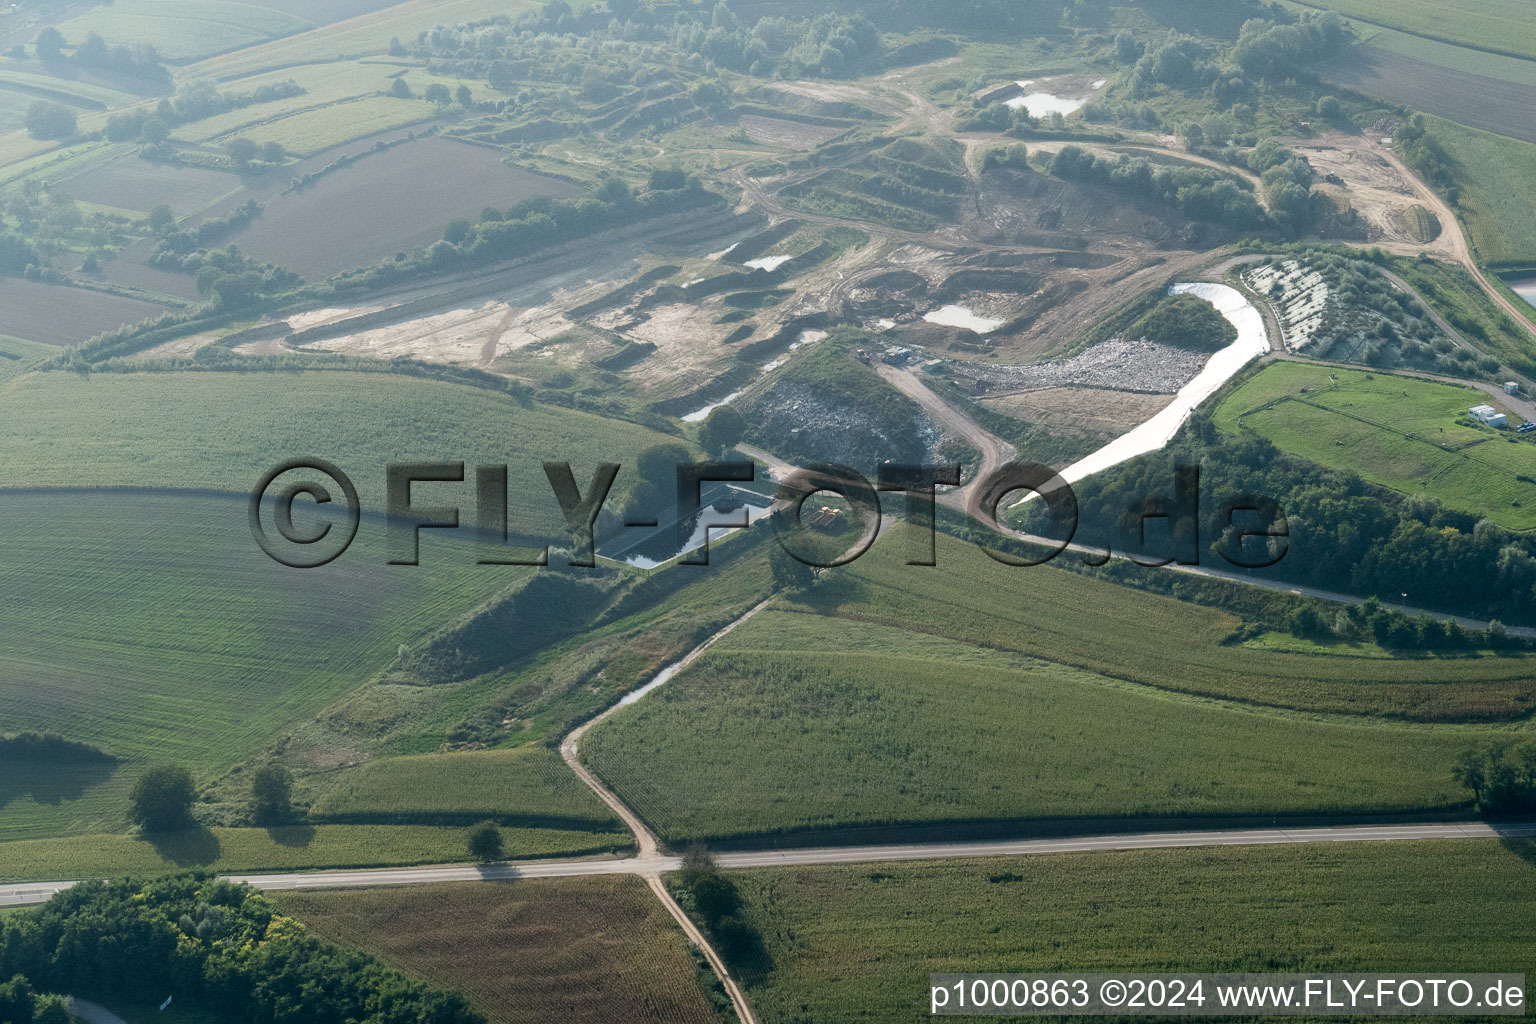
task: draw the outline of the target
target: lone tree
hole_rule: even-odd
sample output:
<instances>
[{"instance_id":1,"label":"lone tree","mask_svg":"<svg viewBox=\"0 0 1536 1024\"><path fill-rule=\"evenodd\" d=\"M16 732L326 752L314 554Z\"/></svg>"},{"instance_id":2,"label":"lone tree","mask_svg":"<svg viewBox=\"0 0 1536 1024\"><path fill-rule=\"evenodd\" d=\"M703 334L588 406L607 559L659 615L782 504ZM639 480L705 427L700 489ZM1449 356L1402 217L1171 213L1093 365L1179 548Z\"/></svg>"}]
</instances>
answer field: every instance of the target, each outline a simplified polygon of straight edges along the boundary
<instances>
[{"instance_id":1,"label":"lone tree","mask_svg":"<svg viewBox=\"0 0 1536 1024\"><path fill-rule=\"evenodd\" d=\"M446 106L451 102L451 95L447 86L441 83L433 83L426 88L424 95L426 100L437 105Z\"/></svg>"},{"instance_id":2,"label":"lone tree","mask_svg":"<svg viewBox=\"0 0 1536 1024\"><path fill-rule=\"evenodd\" d=\"M27 117L27 126L29 134L35 139L64 139L74 136L77 131L77 122L75 112L70 108L60 103L49 101L37 101L29 107Z\"/></svg>"},{"instance_id":3,"label":"lone tree","mask_svg":"<svg viewBox=\"0 0 1536 1024\"><path fill-rule=\"evenodd\" d=\"M493 821L485 821L471 829L467 838L468 849L471 857L476 861L483 864L495 862L503 858L503 844L501 831Z\"/></svg>"},{"instance_id":4,"label":"lone tree","mask_svg":"<svg viewBox=\"0 0 1536 1024\"><path fill-rule=\"evenodd\" d=\"M473 102L472 92L468 86L464 84L460 84L455 91L455 100L462 106L466 108L470 107Z\"/></svg>"},{"instance_id":5,"label":"lone tree","mask_svg":"<svg viewBox=\"0 0 1536 1024\"><path fill-rule=\"evenodd\" d=\"M50 26L43 29L35 41L35 46L38 57L43 60L50 61L63 60L62 48L67 42L64 36L57 28Z\"/></svg>"},{"instance_id":6,"label":"lone tree","mask_svg":"<svg viewBox=\"0 0 1536 1024\"><path fill-rule=\"evenodd\" d=\"M283 162L286 157L285 149L281 143L274 141L270 141L262 145L259 158L265 163L274 164Z\"/></svg>"},{"instance_id":7,"label":"lone tree","mask_svg":"<svg viewBox=\"0 0 1536 1024\"><path fill-rule=\"evenodd\" d=\"M413 95L408 83L402 78L395 78L392 83L388 94L397 98L411 98Z\"/></svg>"},{"instance_id":8,"label":"lone tree","mask_svg":"<svg viewBox=\"0 0 1536 1024\"><path fill-rule=\"evenodd\" d=\"M742 439L746 430L747 424L741 413L728 405L718 407L712 411L701 426L699 434L699 444L711 455L724 454L736 446Z\"/></svg>"},{"instance_id":9,"label":"lone tree","mask_svg":"<svg viewBox=\"0 0 1536 1024\"><path fill-rule=\"evenodd\" d=\"M131 792L131 818L146 831L171 831L192 825L191 807L195 797L195 787L193 779L187 768L179 764L155 766L142 775Z\"/></svg>"},{"instance_id":10,"label":"lone tree","mask_svg":"<svg viewBox=\"0 0 1536 1024\"><path fill-rule=\"evenodd\" d=\"M283 820L292 813L292 779L288 770L279 765L266 765L256 770L252 777L252 815L257 824L267 824Z\"/></svg>"},{"instance_id":11,"label":"lone tree","mask_svg":"<svg viewBox=\"0 0 1536 1024\"><path fill-rule=\"evenodd\" d=\"M167 141L171 132L164 120L157 116L147 118L140 127L139 136L142 140L151 145L159 145Z\"/></svg>"},{"instance_id":12,"label":"lone tree","mask_svg":"<svg viewBox=\"0 0 1536 1024\"><path fill-rule=\"evenodd\" d=\"M228 154L237 167L245 167L255 158L258 152L258 147L252 140L244 138L236 138L229 143L227 148Z\"/></svg>"}]
</instances>

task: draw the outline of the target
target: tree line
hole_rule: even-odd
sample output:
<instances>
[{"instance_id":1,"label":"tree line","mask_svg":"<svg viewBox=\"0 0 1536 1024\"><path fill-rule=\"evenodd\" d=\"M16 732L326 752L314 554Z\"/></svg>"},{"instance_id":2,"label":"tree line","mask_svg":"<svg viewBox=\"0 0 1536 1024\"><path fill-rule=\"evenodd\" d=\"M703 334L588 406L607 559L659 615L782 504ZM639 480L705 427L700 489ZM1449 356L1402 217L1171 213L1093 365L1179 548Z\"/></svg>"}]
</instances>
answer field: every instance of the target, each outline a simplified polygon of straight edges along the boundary
<instances>
[{"instance_id":1,"label":"tree line","mask_svg":"<svg viewBox=\"0 0 1536 1024\"><path fill-rule=\"evenodd\" d=\"M1254 570L1299 584L1375 596L1391 603L1407 602L1480 618L1525 624L1536 622L1536 561L1531 540L1422 496L1408 496L1366 483L1356 472L1333 470L1284 453L1266 440L1252 434L1232 435L1217 430L1206 413L1196 413L1167 450L1130 461L1074 485L1079 502L1078 542L1110 545L1121 551L1138 549L1138 513L1145 498L1171 493L1174 465L1199 465L1201 492L1198 524L1202 558L1215 551L1240 552L1250 562L1262 561L1254 539L1242 540L1239 527L1223 518L1223 510L1254 494L1271 498L1283 512L1288 536L1287 556L1273 569ZM1400 627L1388 639L1398 646L1417 646ZM1189 535L1180 532L1168 538L1170 544L1191 544ZM1179 530L1191 530L1197 523L1177 521ZM1246 523L1246 529L1263 529L1269 523ZM1162 549L1157 543L1147 545L1154 555Z\"/></svg>"},{"instance_id":2,"label":"tree line","mask_svg":"<svg viewBox=\"0 0 1536 1024\"><path fill-rule=\"evenodd\" d=\"M109 45L99 34L92 32L75 47L71 62L83 67L111 71L116 73L148 79L153 82L169 82L171 75L156 48L151 44L121 45ZM48 26L41 31L35 41L34 48L39 59L53 64L70 60L62 52L69 44L66 38L56 27Z\"/></svg>"},{"instance_id":3,"label":"tree line","mask_svg":"<svg viewBox=\"0 0 1536 1024\"><path fill-rule=\"evenodd\" d=\"M1501 741L1482 747L1467 748L1458 755L1453 770L1455 780L1470 791L1475 805L1483 813L1498 815L1536 811L1536 741L1528 740L1520 743Z\"/></svg>"},{"instance_id":4,"label":"tree line","mask_svg":"<svg viewBox=\"0 0 1536 1024\"><path fill-rule=\"evenodd\" d=\"M1121 155L1115 158L1095 156L1079 146L1069 145L1057 152L1050 162L1050 174L1070 181L1110 186L1177 209L1188 219L1211 221L1242 230L1257 228L1271 222L1251 191L1247 191L1231 176L1204 167L1159 165L1144 158Z\"/></svg>"},{"instance_id":5,"label":"tree line","mask_svg":"<svg viewBox=\"0 0 1536 1024\"><path fill-rule=\"evenodd\" d=\"M7 1017L5 999L32 987L142 1005L158 1005L169 995L225 1020L273 1024L481 1024L484 1020L460 995L428 987L364 954L315 939L298 920L281 915L271 901L251 888L193 873L152 880L91 881L76 885L34 912L0 918L0 977L23 977L0 988L0 1019L47 1024L68 1022L44 999L40 1017L35 995L31 1017L16 1011Z\"/></svg>"}]
</instances>

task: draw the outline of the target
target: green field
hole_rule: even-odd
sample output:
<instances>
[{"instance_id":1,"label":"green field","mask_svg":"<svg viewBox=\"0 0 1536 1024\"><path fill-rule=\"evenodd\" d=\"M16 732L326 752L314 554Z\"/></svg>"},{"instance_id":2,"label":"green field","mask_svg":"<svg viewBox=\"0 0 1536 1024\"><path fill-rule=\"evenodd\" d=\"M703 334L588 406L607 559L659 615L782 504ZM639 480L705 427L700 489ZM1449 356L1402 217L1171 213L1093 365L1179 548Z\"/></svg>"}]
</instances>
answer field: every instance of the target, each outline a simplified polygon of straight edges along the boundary
<instances>
[{"instance_id":1,"label":"green field","mask_svg":"<svg viewBox=\"0 0 1536 1024\"><path fill-rule=\"evenodd\" d=\"M1536 850L1531 843L1467 840L1093 853L956 862L777 869L732 873L768 955L735 968L764 1024L828 1021L907 1022L927 1015L929 972L1415 972L1536 971L1536 887L1532 887Z\"/></svg>"},{"instance_id":2,"label":"green field","mask_svg":"<svg viewBox=\"0 0 1536 1024\"><path fill-rule=\"evenodd\" d=\"M274 464L310 454L328 459L354 478L365 508L382 510L387 462L465 460L470 478L466 483L436 485L435 496L461 501L463 522L474 523L472 467L478 463L509 464L509 517L529 530L563 530L563 519L539 463L544 459L568 460L584 487L595 464L606 460L632 466L639 450L677 440L631 424L538 403L522 405L503 393L387 373L315 371L298 373L216 372L97 374L87 377L59 371L22 377L0 385L0 401L8 413L0 422L0 460L6 467L5 487L118 486L205 488L245 495ZM418 500L437 500L426 486ZM616 487L628 486L622 473Z\"/></svg>"},{"instance_id":3,"label":"green field","mask_svg":"<svg viewBox=\"0 0 1536 1024\"><path fill-rule=\"evenodd\" d=\"M349 555L318 570L289 569L268 559L251 538L244 500L181 494L0 493L0 536L8 553L0 574L0 718L7 730L52 730L99 745L122 760L117 769L83 765L67 770L9 765L0 789L0 839L118 830L126 824L127 790L147 762L167 760L186 762L205 781L250 756L370 677L405 644L475 606L511 580L504 569L473 566L470 559L424 559L420 567L387 566L380 528L361 529Z\"/></svg>"},{"instance_id":4,"label":"green field","mask_svg":"<svg viewBox=\"0 0 1536 1024\"><path fill-rule=\"evenodd\" d=\"M62 773L17 768L0 787L0 838L118 830L126 823L126 792L147 762L171 758L186 761L206 784L285 735L314 729L317 715L388 665L402 647L457 619L530 570L475 564L477 550L448 536L424 537L419 567L389 566L382 521L367 517L347 555L316 571L289 569L266 558L250 535L244 491L279 460L313 453L333 460L354 476L366 506L380 508L385 463L410 459L512 463L511 529L531 528L558 541L557 508L536 459L569 457L584 478L589 463L610 459L631 464L636 447L663 440L637 427L542 405L524 406L491 391L384 374L48 374L0 377L8 413L0 427L10 486L196 488L232 492L225 497L173 492L0 492L0 534L13 554L0 569L0 719L8 730L53 729L100 745L123 760L116 771L87 765ZM365 768L335 794L339 814L378 815L368 820L422 820L427 811L498 815L508 822L537 818L587 829L607 827L608 817L586 793L529 755L511 765L508 778L529 784L518 792L499 794L494 783L468 803L453 804L449 791L460 781L496 782L496 757L429 763L416 791L408 784L387 796L405 768ZM346 736L337 748L303 747L300 775L344 762L357 740ZM439 492L464 506L463 522L474 523L473 481ZM214 798L226 804L243 800L237 780L222 783Z\"/></svg>"},{"instance_id":5,"label":"green field","mask_svg":"<svg viewBox=\"0 0 1536 1024\"><path fill-rule=\"evenodd\" d=\"M218 828L173 833L150 840L124 834L96 834L63 838L0 842L0 881L89 878L129 874L142 875L169 874L197 867L217 872L277 872L328 868L452 863L468 861L465 829L422 826L353 825L301 825L270 829ZM502 830L506 858L515 859L608 855L633 849L629 833L514 828Z\"/></svg>"},{"instance_id":6,"label":"green field","mask_svg":"<svg viewBox=\"0 0 1536 1024\"><path fill-rule=\"evenodd\" d=\"M1480 390L1386 374L1285 362L1271 364L1229 395L1216 410L1212 421L1225 432L1254 431L1284 451L1332 468L1356 471L1366 480L1409 494L1425 494L1450 507L1478 514L1516 531L1536 529L1536 487L1528 479L1536 460L1536 448L1510 432L1456 423L1472 405L1500 403Z\"/></svg>"},{"instance_id":7,"label":"green field","mask_svg":"<svg viewBox=\"0 0 1536 1024\"><path fill-rule=\"evenodd\" d=\"M582 748L589 763L661 835L671 842L876 825L979 824L1017 820L1379 812L1453 807L1466 798L1449 776L1454 753L1488 734L1477 727L1411 726L1260 711L1228 703L1177 696L1067 666L860 620L857 606L834 616L768 611L740 627L663 690L594 730ZM1260 660L1260 652L1242 651L1237 658Z\"/></svg>"},{"instance_id":8,"label":"green field","mask_svg":"<svg viewBox=\"0 0 1536 1024\"><path fill-rule=\"evenodd\" d=\"M259 144L274 141L281 143L291 154L307 156L354 139L429 119L436 109L422 98L402 99L379 95L369 95L358 99L304 111L256 126L241 132L241 136ZM388 81L380 76L381 87Z\"/></svg>"},{"instance_id":9,"label":"green field","mask_svg":"<svg viewBox=\"0 0 1536 1024\"><path fill-rule=\"evenodd\" d=\"M1469 232L1470 240L1479 261L1492 264L1529 264L1536 261L1536 151L1536 145L1475 129L1438 117L1426 117L1432 135L1456 161L1455 171L1461 194L1457 204Z\"/></svg>"},{"instance_id":10,"label":"green field","mask_svg":"<svg viewBox=\"0 0 1536 1024\"><path fill-rule=\"evenodd\" d=\"M272 121L268 128L282 131L271 136L283 144L302 139L307 146L336 136L340 129L332 116L330 125L317 108L329 109L349 101L389 98L378 95L402 69L397 64L367 60L288 67L224 84L228 91L245 92L293 81L306 91L300 95L237 109L184 125L174 133L177 138L208 142L234 136L247 127ZM348 107L347 119L371 109L374 113L353 135L363 135L382 110L394 118L408 112L412 121L432 115L430 106L394 99L393 106ZM402 76L419 96L436 78L414 67ZM296 141L291 151L301 152ZM444 80L453 88L457 83L453 80Z\"/></svg>"},{"instance_id":11,"label":"green field","mask_svg":"<svg viewBox=\"0 0 1536 1024\"><path fill-rule=\"evenodd\" d=\"M1490 53L1390 29L1359 25L1356 30L1364 44L1449 69L1520 84L1531 81L1531 62L1527 59Z\"/></svg>"},{"instance_id":12,"label":"green field","mask_svg":"<svg viewBox=\"0 0 1536 1024\"><path fill-rule=\"evenodd\" d=\"M503 15L514 16L536 5L529 0L407 0L384 9L325 26L279 41L260 43L236 52L210 58L190 66L187 73L190 77L228 80L282 66L330 62L348 58L386 53L391 37L409 41L436 25L453 25ZM587 6L585 0L570 3L576 10Z\"/></svg>"},{"instance_id":13,"label":"green field","mask_svg":"<svg viewBox=\"0 0 1536 1024\"><path fill-rule=\"evenodd\" d=\"M273 897L283 912L298 918L318 936L371 953L394 967L437 986L459 990L493 1024L542 1024L553 1020L569 1024L717 1024L719 1018L699 987L686 938L641 879L630 877L593 877L374 889L348 892L285 892Z\"/></svg>"},{"instance_id":14,"label":"green field","mask_svg":"<svg viewBox=\"0 0 1536 1024\"><path fill-rule=\"evenodd\" d=\"M112 4L91 10L58 26L70 43L78 43L90 32L98 33L111 44L153 43L164 58L189 61L314 28L311 21L265 7L231 0L114 0Z\"/></svg>"},{"instance_id":15,"label":"green field","mask_svg":"<svg viewBox=\"0 0 1536 1024\"><path fill-rule=\"evenodd\" d=\"M1498 52L1536 58L1536 24L1531 23L1529 5L1523 0L1301 0L1302 5L1319 9L1333 10L1345 16L1447 42Z\"/></svg>"},{"instance_id":16,"label":"green field","mask_svg":"<svg viewBox=\"0 0 1536 1024\"><path fill-rule=\"evenodd\" d=\"M622 828L610 810L569 770L555 750L539 744L515 749L397 757L366 763L332 783L311 806L311 816L328 820L467 823L492 818L505 824L613 831Z\"/></svg>"}]
</instances>

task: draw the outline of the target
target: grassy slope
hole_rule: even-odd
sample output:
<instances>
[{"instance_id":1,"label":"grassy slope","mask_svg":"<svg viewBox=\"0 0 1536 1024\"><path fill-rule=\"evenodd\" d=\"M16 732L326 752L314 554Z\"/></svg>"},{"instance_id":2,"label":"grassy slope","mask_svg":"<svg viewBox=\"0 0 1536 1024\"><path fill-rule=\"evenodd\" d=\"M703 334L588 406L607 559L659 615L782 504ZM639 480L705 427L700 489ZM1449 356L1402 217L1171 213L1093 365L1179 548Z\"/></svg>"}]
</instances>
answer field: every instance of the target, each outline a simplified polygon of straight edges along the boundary
<instances>
[{"instance_id":1,"label":"grassy slope","mask_svg":"<svg viewBox=\"0 0 1536 1024\"><path fill-rule=\"evenodd\" d=\"M1536 971L1536 914L1532 844L1467 841L1095 853L924 864L766 870L733 874L772 960L741 971L763 1024L856 1019L873 1023L911 1021L926 1010L928 972L1215 971L1412 972L1433 964L1436 971Z\"/></svg>"},{"instance_id":2,"label":"grassy slope","mask_svg":"<svg viewBox=\"0 0 1536 1024\"><path fill-rule=\"evenodd\" d=\"M718 1018L698 985L686 941L660 904L637 877L592 877L349 892L291 892L276 897L281 908L327 939L362 948L401 970L464 993L492 1024L557 1021L579 1024L618 1021L663 1024L716 1024Z\"/></svg>"},{"instance_id":3,"label":"grassy slope","mask_svg":"<svg viewBox=\"0 0 1536 1024\"><path fill-rule=\"evenodd\" d=\"M66 838L0 842L0 880L74 879L128 874L145 875L173 873L195 867L217 872L269 872L328 868L449 863L467 861L465 829L422 826L324 825L269 829L221 828L175 833L149 840L119 833ZM626 832L598 832L520 828L503 830L504 850L508 860L609 854L633 849L632 837Z\"/></svg>"},{"instance_id":4,"label":"grassy slope","mask_svg":"<svg viewBox=\"0 0 1536 1024\"><path fill-rule=\"evenodd\" d=\"M1453 754L1488 733L1475 727L1407 727L1360 721L1316 720L1167 695L1068 667L885 626L805 614L765 613L739 629L660 693L596 729L583 748L592 766L661 834L672 841L846 826L1050 818L1379 811L1456 806L1465 797L1449 778Z\"/></svg>"},{"instance_id":5,"label":"grassy slope","mask_svg":"<svg viewBox=\"0 0 1536 1024\"><path fill-rule=\"evenodd\" d=\"M1536 145L1467 127L1432 115L1428 119L1433 135L1457 162L1456 174L1461 187L1459 206L1478 260L1492 264L1536 262L1536 155Z\"/></svg>"},{"instance_id":6,"label":"grassy slope","mask_svg":"<svg viewBox=\"0 0 1536 1024\"><path fill-rule=\"evenodd\" d=\"M468 482L421 489L425 499L456 498L463 504L462 522L473 523L473 465L510 463L509 515L515 529L563 530L563 520L539 463L545 459L569 460L584 487L596 462L610 461L632 466L637 452L675 439L633 425L548 405L521 406L506 395L471 387L388 374L314 371L302 373L165 373L99 374L86 378L63 372L33 375L0 386L7 415L0 422L0 458L7 467L5 487L125 485L214 489L246 494L269 468L289 458L318 454L353 476L366 508L383 509L386 463L406 461L467 462Z\"/></svg>"},{"instance_id":7,"label":"grassy slope","mask_svg":"<svg viewBox=\"0 0 1536 1024\"><path fill-rule=\"evenodd\" d=\"M1531 485L1518 477L1529 476L1536 462L1536 449L1507 432L1456 425L1469 407L1491 401L1484 391L1376 373L1276 362L1235 390L1217 409L1213 422L1228 433L1250 428L1285 451L1333 468L1354 470L1369 481L1410 494L1424 493L1450 506L1478 514L1516 531L1536 528L1536 506Z\"/></svg>"}]
</instances>

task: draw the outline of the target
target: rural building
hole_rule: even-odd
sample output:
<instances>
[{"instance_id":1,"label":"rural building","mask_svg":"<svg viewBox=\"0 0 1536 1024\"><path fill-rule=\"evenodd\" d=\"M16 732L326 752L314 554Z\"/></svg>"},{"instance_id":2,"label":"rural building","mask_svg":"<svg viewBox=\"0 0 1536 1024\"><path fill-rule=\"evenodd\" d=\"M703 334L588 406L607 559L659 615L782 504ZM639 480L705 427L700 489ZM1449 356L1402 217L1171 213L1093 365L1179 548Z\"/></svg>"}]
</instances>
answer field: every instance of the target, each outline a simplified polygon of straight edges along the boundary
<instances>
[{"instance_id":1,"label":"rural building","mask_svg":"<svg viewBox=\"0 0 1536 1024\"><path fill-rule=\"evenodd\" d=\"M1508 424L1506 415L1498 412L1492 407L1488 405L1479 405L1469 409L1469 414L1476 420L1492 427L1499 428L1505 428Z\"/></svg>"},{"instance_id":2,"label":"rural building","mask_svg":"<svg viewBox=\"0 0 1536 1024\"><path fill-rule=\"evenodd\" d=\"M826 532L837 532L842 522L842 510L823 505L818 508L804 519L813 528Z\"/></svg>"},{"instance_id":3,"label":"rural building","mask_svg":"<svg viewBox=\"0 0 1536 1024\"><path fill-rule=\"evenodd\" d=\"M1504 383L1504 390L1506 394L1513 395L1518 395L1521 389L1519 383L1514 381Z\"/></svg>"}]
</instances>

